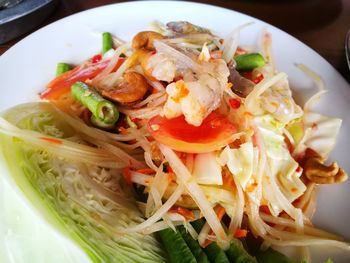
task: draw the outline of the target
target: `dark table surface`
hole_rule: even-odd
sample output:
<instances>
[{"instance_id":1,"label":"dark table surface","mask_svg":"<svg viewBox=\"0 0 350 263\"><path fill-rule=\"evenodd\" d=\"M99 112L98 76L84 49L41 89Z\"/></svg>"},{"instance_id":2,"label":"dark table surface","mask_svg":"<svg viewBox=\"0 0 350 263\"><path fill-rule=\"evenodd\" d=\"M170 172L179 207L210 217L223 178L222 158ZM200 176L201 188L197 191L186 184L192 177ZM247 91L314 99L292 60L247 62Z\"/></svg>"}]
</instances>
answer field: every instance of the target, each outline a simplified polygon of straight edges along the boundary
<instances>
[{"instance_id":1,"label":"dark table surface","mask_svg":"<svg viewBox=\"0 0 350 263\"><path fill-rule=\"evenodd\" d=\"M224 7L248 14L274 25L294 36L312 48L327 60L331 64L350 82L350 72L347 66L345 55L344 44L345 38L347 31L350 27L350 0L217 0L211 1L207 0L195 1ZM66 16L88 9L95 7L125 1L101 0L61 0L51 15L39 26L34 31L41 27ZM25 36L23 36L4 44L0 45L0 55Z\"/></svg>"}]
</instances>

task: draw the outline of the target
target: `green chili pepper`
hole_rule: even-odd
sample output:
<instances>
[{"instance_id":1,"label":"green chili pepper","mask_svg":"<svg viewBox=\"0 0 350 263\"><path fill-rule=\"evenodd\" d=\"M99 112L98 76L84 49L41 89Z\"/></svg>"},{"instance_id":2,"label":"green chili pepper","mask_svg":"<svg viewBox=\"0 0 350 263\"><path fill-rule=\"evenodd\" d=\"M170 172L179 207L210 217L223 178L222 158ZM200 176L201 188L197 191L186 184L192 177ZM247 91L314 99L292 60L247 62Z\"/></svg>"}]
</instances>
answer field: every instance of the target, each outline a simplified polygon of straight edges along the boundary
<instances>
[{"instance_id":1,"label":"green chili pepper","mask_svg":"<svg viewBox=\"0 0 350 263\"><path fill-rule=\"evenodd\" d=\"M112 125L117 121L119 117L119 113L115 105L111 102L105 99L93 89L93 88L82 82L77 82L71 86L71 92L74 98L81 102L84 106L88 108L94 116L97 119L103 123Z\"/></svg>"},{"instance_id":2,"label":"green chili pepper","mask_svg":"<svg viewBox=\"0 0 350 263\"><path fill-rule=\"evenodd\" d=\"M262 55L258 53L250 53L248 54L239 55L233 58L236 62L236 69L239 71L250 71L258 67L264 66L265 65L265 61Z\"/></svg>"}]
</instances>

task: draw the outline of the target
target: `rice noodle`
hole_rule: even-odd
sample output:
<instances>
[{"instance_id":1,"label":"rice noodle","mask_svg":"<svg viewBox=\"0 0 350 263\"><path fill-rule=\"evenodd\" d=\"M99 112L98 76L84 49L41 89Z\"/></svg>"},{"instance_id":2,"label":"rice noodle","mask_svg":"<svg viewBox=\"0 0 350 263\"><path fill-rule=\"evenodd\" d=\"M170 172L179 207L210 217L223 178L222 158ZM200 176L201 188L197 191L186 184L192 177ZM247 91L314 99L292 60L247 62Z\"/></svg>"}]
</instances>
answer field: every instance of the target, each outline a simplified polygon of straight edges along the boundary
<instances>
[{"instance_id":1,"label":"rice noodle","mask_svg":"<svg viewBox=\"0 0 350 263\"><path fill-rule=\"evenodd\" d=\"M120 106L119 111L127 115L132 118L149 119L160 114L162 111L162 107L161 107L157 106L159 107L145 108L133 110L126 108L121 107Z\"/></svg>"},{"instance_id":2,"label":"rice noodle","mask_svg":"<svg viewBox=\"0 0 350 263\"><path fill-rule=\"evenodd\" d=\"M210 227L208 223L205 223L200 232L198 236L198 241L201 247L204 247L205 242L208 236L210 229Z\"/></svg>"},{"instance_id":3,"label":"rice noodle","mask_svg":"<svg viewBox=\"0 0 350 263\"><path fill-rule=\"evenodd\" d=\"M223 54L222 57L227 63L231 61L233 58L235 53L238 46L240 30L244 29L243 28L248 26L254 23L255 22L249 22L239 26L235 29L225 38L224 43L222 47Z\"/></svg>"},{"instance_id":4,"label":"rice noodle","mask_svg":"<svg viewBox=\"0 0 350 263\"><path fill-rule=\"evenodd\" d=\"M161 41L157 40L155 42L154 40L154 45L157 51L168 55L176 59L176 63L178 63L180 67L192 69L192 70L197 72L201 70L201 66L192 59L181 52Z\"/></svg>"},{"instance_id":5,"label":"rice noodle","mask_svg":"<svg viewBox=\"0 0 350 263\"><path fill-rule=\"evenodd\" d=\"M256 99L265 91L269 88L277 83L284 78L288 78L286 74L282 72L281 72L269 79L266 79L261 82L255 86L251 93L248 94L245 101L245 105L248 111L253 112L256 106Z\"/></svg>"},{"instance_id":6,"label":"rice noodle","mask_svg":"<svg viewBox=\"0 0 350 263\"><path fill-rule=\"evenodd\" d=\"M224 248L228 248L229 245L228 238L214 210L209 202L206 198L198 184L191 179L192 177L190 173L186 167L178 157L173 150L164 145L159 144L159 148L175 173L179 182L184 184L188 193L192 198L200 209L207 221L207 222L215 234L218 238L218 244Z\"/></svg>"},{"instance_id":7,"label":"rice noodle","mask_svg":"<svg viewBox=\"0 0 350 263\"><path fill-rule=\"evenodd\" d=\"M317 85L318 89L318 92L309 98L309 100L305 103L303 108L305 112L310 111L312 106L319 101L320 97L327 92L323 81L321 77L309 68L303 64L297 64L297 67L307 75L314 80L314 81Z\"/></svg>"},{"instance_id":8,"label":"rice noodle","mask_svg":"<svg viewBox=\"0 0 350 263\"><path fill-rule=\"evenodd\" d=\"M272 238L268 236L266 236L263 238L273 245L285 247L286 246L318 246L335 247L346 250L350 250L350 244L345 242L341 242L336 240L320 239L303 239L300 235L299 237L299 241L298 239L292 240L277 240Z\"/></svg>"},{"instance_id":9,"label":"rice noodle","mask_svg":"<svg viewBox=\"0 0 350 263\"><path fill-rule=\"evenodd\" d=\"M263 220L269 223L271 223L286 227L294 228L295 230L295 224L294 220L288 218L276 217L260 212L260 215ZM345 239L339 236L320 229L318 229L308 225L305 225L304 228L305 233L311 235L319 237L337 240L341 241Z\"/></svg>"},{"instance_id":10,"label":"rice noodle","mask_svg":"<svg viewBox=\"0 0 350 263\"><path fill-rule=\"evenodd\" d=\"M176 202L180 197L182 194L184 190L184 188L183 184L179 184L176 188L175 190L165 203L150 217L145 221L140 224L135 226L132 226L125 228L119 230L123 233L137 232L141 232L145 230L154 224L164 216L168 211Z\"/></svg>"},{"instance_id":11,"label":"rice noodle","mask_svg":"<svg viewBox=\"0 0 350 263\"><path fill-rule=\"evenodd\" d=\"M158 92L154 94L149 95L147 98L140 102L132 106L135 108L139 108L158 98L164 96L166 94L163 90L163 92Z\"/></svg>"},{"instance_id":12,"label":"rice noodle","mask_svg":"<svg viewBox=\"0 0 350 263\"><path fill-rule=\"evenodd\" d=\"M144 168L146 166L145 165L137 160L133 157L128 154L119 148L113 145L106 143L102 141L93 141L94 144L99 146L104 149L108 151L117 157L121 160L127 165L132 167L136 169Z\"/></svg>"},{"instance_id":13,"label":"rice noodle","mask_svg":"<svg viewBox=\"0 0 350 263\"><path fill-rule=\"evenodd\" d=\"M128 44L124 44L120 46L114 51L114 54L106 68L105 68L93 79L93 83L95 81L99 81L106 77L115 67L118 62L120 58L120 55L128 48Z\"/></svg>"}]
</instances>

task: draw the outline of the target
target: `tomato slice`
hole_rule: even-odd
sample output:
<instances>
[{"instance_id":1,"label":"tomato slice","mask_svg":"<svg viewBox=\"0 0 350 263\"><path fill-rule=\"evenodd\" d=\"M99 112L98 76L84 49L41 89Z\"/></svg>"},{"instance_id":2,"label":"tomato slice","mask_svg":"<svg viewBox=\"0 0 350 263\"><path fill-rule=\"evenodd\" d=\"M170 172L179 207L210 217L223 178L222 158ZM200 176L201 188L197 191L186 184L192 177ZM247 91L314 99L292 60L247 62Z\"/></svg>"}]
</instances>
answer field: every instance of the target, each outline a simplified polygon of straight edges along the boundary
<instances>
[{"instance_id":1,"label":"tomato slice","mask_svg":"<svg viewBox=\"0 0 350 263\"><path fill-rule=\"evenodd\" d=\"M148 125L148 129L155 140L175 150L190 153L201 153L210 152L219 149L234 141L233 135L236 131L235 126L228 120L226 116L212 112L202 123L199 127L197 127L187 123L183 115L172 119L168 119L160 116L156 116L149 120Z\"/></svg>"},{"instance_id":2,"label":"tomato slice","mask_svg":"<svg viewBox=\"0 0 350 263\"><path fill-rule=\"evenodd\" d=\"M57 99L62 95L70 92L71 85L78 81L85 81L88 79L96 77L102 70L106 68L110 61L111 60L104 60L96 63L92 63L80 65L76 67L69 71L68 71L54 79L48 84L47 88L40 96L41 99L53 100ZM124 60L125 59L119 59L113 71L117 70Z\"/></svg>"}]
</instances>

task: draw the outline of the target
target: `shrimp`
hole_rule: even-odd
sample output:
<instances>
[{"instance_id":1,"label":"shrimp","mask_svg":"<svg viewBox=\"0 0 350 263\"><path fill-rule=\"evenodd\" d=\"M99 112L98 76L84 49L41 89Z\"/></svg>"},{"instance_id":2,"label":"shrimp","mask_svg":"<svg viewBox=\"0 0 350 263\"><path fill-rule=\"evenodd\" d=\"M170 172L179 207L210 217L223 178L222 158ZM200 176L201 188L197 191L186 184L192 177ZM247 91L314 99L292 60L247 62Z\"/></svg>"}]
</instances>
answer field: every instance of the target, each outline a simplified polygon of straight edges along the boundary
<instances>
[{"instance_id":1,"label":"shrimp","mask_svg":"<svg viewBox=\"0 0 350 263\"><path fill-rule=\"evenodd\" d=\"M187 122L195 126L200 126L203 120L214 110L218 107L222 98L227 82L229 74L229 71L224 60L219 59L212 62L206 62L202 64L203 72L196 73L189 71L185 72L183 76L183 80L171 83L165 88L168 95L168 98L163 108L164 115L168 118L173 118L183 114Z\"/></svg>"}]
</instances>

